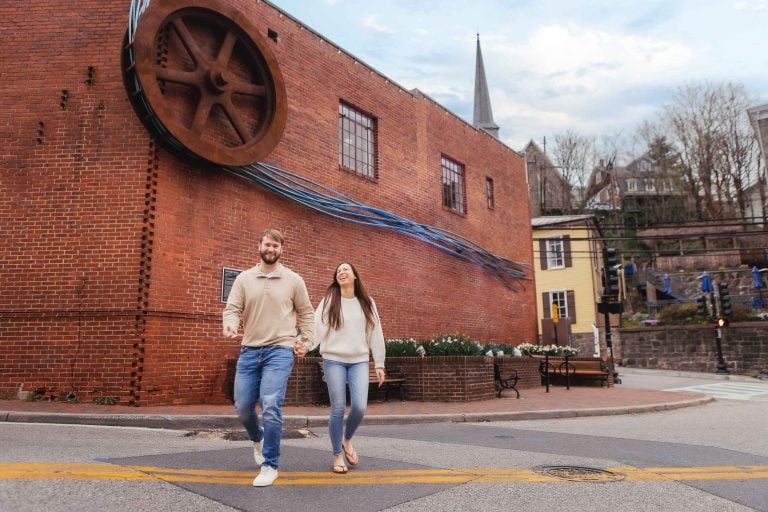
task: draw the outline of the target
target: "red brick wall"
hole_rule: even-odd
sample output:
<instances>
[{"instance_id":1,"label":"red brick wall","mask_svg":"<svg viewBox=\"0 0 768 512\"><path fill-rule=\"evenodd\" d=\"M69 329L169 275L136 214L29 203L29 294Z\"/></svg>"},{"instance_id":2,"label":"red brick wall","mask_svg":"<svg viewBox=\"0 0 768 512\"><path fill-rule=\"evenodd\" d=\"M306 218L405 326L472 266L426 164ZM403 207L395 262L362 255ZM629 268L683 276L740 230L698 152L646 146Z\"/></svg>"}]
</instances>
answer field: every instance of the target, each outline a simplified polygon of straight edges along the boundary
<instances>
[{"instance_id":1,"label":"red brick wall","mask_svg":"<svg viewBox=\"0 0 768 512\"><path fill-rule=\"evenodd\" d=\"M441 332L460 332L485 342L536 341L535 308L532 281L516 294L501 286L481 268L459 260L417 240L386 230L359 226L322 216L220 170L195 166L155 146L131 108L122 85L119 57L127 19L128 1L83 0L66 13L44 0L31 0L22 6L0 5L0 129L2 172L0 189L0 359L0 392L43 385L77 393L83 397L118 396L122 403L148 404L222 401L227 359L237 355L237 345L220 337L220 280L222 267L248 268L257 262L258 234L266 227L282 228L287 238L283 262L304 276L314 303L318 303L338 261L354 262L379 307L386 336L429 337ZM427 98L411 94L263 2L234 1L264 35L269 27L280 35L277 43L269 41L288 86L288 117L283 139L264 161L298 173L370 205L458 233L509 259L532 262L529 214L522 158L518 153L474 129ZM377 117L379 179L375 184L338 169L337 112L340 98ZM440 154L447 155L465 165L468 213L462 217L440 207ZM485 207L485 176L494 178L496 209ZM92 84L87 83L89 65L94 68Z\"/></svg>"}]
</instances>

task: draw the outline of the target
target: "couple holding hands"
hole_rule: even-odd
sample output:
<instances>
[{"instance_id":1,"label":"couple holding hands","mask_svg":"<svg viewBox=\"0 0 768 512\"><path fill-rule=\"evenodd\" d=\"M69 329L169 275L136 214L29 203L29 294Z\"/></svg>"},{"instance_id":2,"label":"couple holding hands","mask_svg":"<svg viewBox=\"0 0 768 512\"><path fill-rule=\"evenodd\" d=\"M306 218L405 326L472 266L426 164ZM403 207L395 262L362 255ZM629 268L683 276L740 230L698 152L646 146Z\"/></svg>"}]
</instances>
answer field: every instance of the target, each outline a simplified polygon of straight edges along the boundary
<instances>
[{"instance_id":1,"label":"couple holding hands","mask_svg":"<svg viewBox=\"0 0 768 512\"><path fill-rule=\"evenodd\" d=\"M333 452L332 471L340 474L347 473L348 465L357 465L359 457L351 441L364 416L367 405L369 378L369 359L372 355L379 385L384 381L385 343L376 305L365 289L359 275L353 265L344 261L336 267L333 278L317 308L313 310L303 278L279 263L284 241L283 235L277 230L269 229L262 233L259 244L260 261L258 265L239 274L233 283L223 315L223 331L226 338L242 340L234 387L235 410L254 444L254 460L262 468L252 484L257 487L272 485L278 476L282 422L282 409L288 380L294 364L294 356L302 357L319 345L330 400L329 435ZM347 383L350 390L350 411L344 423ZM257 403L261 403L263 427L259 421L255 408ZM301 338L295 337L297 324L301 332ZM243 326L242 336L237 333L241 321Z\"/></svg>"}]
</instances>

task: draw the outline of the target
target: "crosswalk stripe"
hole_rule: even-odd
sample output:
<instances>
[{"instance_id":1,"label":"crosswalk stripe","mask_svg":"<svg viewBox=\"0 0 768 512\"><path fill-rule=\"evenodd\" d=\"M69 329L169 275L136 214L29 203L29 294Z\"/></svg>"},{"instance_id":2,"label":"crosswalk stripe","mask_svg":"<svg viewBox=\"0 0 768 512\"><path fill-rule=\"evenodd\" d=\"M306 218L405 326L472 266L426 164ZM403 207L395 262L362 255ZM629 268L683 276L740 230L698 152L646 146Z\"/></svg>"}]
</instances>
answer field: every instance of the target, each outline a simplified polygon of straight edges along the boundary
<instances>
[{"instance_id":1,"label":"crosswalk stripe","mask_svg":"<svg viewBox=\"0 0 768 512\"><path fill-rule=\"evenodd\" d=\"M737 382L724 382L726 383L706 384L666 389L666 391L690 391L697 392L723 399L736 400L751 400L762 401L768 398L768 384L759 383Z\"/></svg>"}]
</instances>

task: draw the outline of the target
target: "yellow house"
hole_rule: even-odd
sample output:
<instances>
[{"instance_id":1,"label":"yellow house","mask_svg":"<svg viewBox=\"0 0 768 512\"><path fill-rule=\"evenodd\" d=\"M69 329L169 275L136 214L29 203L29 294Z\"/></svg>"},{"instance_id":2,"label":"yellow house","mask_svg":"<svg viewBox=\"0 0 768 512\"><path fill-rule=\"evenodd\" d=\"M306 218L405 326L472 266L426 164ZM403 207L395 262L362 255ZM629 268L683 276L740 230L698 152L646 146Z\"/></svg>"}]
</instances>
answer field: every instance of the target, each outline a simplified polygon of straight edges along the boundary
<instances>
[{"instance_id":1,"label":"yellow house","mask_svg":"<svg viewBox=\"0 0 768 512\"><path fill-rule=\"evenodd\" d=\"M535 216L532 220L534 263L539 331L539 336L542 344L568 344L579 348L579 356L608 356L603 338L601 343L601 328L604 324L604 315L597 310L603 289L602 278L602 260L603 238L594 215ZM611 314L612 337L615 341L619 316Z\"/></svg>"}]
</instances>

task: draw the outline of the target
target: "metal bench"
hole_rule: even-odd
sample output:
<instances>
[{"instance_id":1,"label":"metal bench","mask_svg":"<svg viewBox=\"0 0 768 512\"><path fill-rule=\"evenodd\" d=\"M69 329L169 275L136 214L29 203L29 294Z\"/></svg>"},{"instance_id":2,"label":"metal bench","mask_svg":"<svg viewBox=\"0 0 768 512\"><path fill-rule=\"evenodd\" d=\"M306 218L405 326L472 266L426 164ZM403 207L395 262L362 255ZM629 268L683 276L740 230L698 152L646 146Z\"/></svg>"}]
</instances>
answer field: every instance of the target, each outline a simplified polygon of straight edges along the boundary
<instances>
[{"instance_id":1,"label":"metal bench","mask_svg":"<svg viewBox=\"0 0 768 512\"><path fill-rule=\"evenodd\" d=\"M519 379L516 370L509 370L506 376L502 378L500 367L498 363L494 362L494 374L496 394L497 398L501 398L501 395L504 390L511 389L515 391L518 399L520 398L520 394L516 387Z\"/></svg>"}]
</instances>

